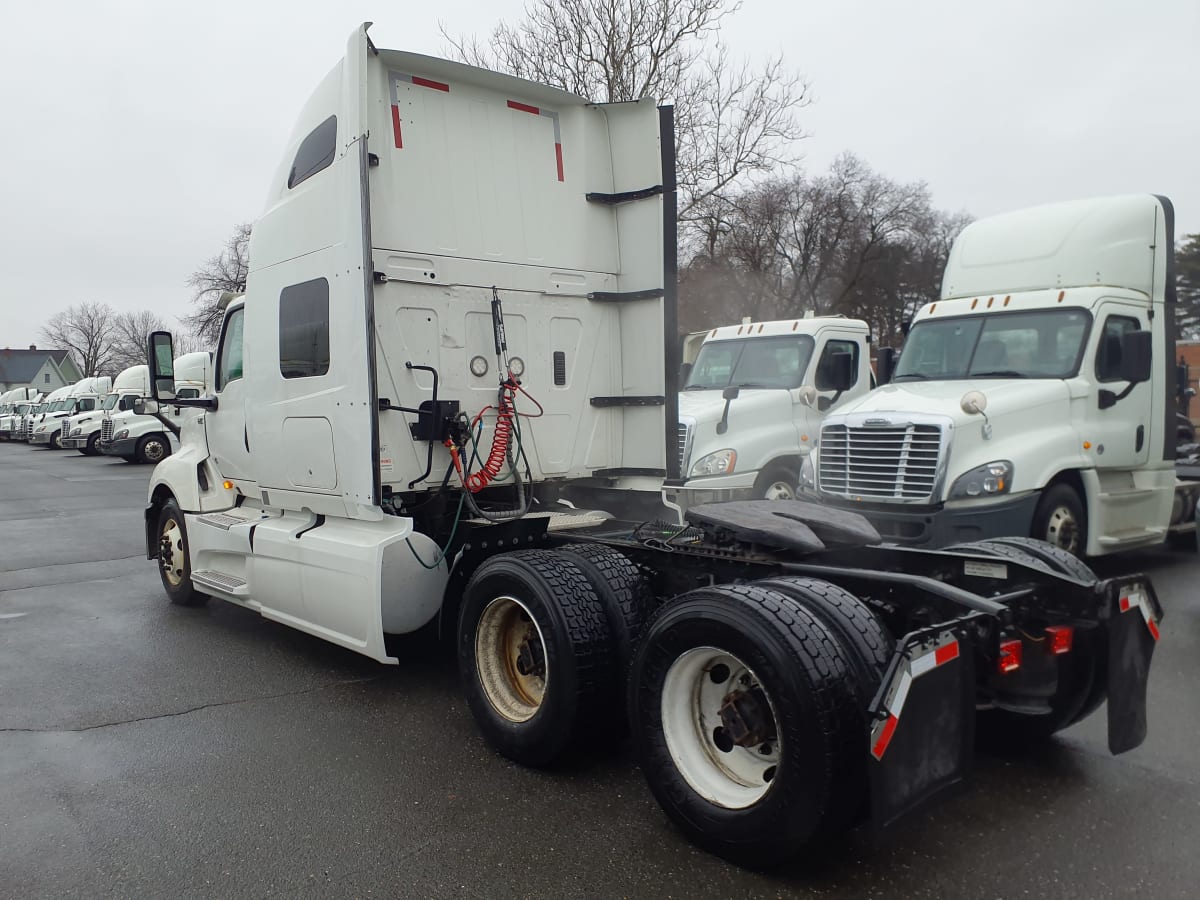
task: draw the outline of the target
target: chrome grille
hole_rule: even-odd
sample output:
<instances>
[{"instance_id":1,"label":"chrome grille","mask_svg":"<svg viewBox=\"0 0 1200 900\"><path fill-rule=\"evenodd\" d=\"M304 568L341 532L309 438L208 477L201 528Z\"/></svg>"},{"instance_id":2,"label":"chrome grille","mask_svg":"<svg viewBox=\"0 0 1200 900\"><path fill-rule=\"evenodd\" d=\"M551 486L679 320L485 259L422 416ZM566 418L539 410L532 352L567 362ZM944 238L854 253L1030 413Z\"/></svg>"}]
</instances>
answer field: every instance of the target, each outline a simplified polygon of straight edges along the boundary
<instances>
[{"instance_id":1,"label":"chrome grille","mask_svg":"<svg viewBox=\"0 0 1200 900\"><path fill-rule=\"evenodd\" d=\"M101 430L101 436L100 440L104 442L110 442L113 436L114 428L112 419L107 417L102 421Z\"/></svg>"},{"instance_id":2,"label":"chrome grille","mask_svg":"<svg viewBox=\"0 0 1200 900\"><path fill-rule=\"evenodd\" d=\"M883 426L826 425L822 430L819 448L819 487L822 492L866 498L914 500L929 499L935 491L941 458L942 430L937 424L900 423Z\"/></svg>"},{"instance_id":3,"label":"chrome grille","mask_svg":"<svg viewBox=\"0 0 1200 900\"><path fill-rule=\"evenodd\" d=\"M689 423L680 421L677 427L677 434L680 474L681 478L688 478L688 468L693 430L693 426Z\"/></svg>"}]
</instances>

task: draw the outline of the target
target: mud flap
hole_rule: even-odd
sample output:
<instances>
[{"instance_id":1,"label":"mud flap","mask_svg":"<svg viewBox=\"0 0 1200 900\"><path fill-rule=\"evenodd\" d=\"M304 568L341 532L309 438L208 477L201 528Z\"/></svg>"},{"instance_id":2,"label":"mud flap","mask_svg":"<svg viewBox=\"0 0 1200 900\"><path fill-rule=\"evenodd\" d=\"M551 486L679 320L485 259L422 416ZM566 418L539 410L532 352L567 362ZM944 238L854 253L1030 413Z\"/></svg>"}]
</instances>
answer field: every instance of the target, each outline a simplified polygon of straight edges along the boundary
<instances>
[{"instance_id":1,"label":"mud flap","mask_svg":"<svg viewBox=\"0 0 1200 900\"><path fill-rule=\"evenodd\" d=\"M976 693L972 644L959 638L957 629L943 627L910 634L899 643L869 712L873 723L869 739L869 769L872 821L877 831L966 779L973 757Z\"/></svg>"},{"instance_id":2,"label":"mud flap","mask_svg":"<svg viewBox=\"0 0 1200 900\"><path fill-rule=\"evenodd\" d=\"M1164 614L1152 588L1146 580L1120 583L1114 582L1109 588L1107 712L1108 718L1108 743L1111 754L1119 754L1135 748L1143 742L1147 733L1146 695L1152 654L1160 634L1158 626Z\"/></svg>"}]
</instances>

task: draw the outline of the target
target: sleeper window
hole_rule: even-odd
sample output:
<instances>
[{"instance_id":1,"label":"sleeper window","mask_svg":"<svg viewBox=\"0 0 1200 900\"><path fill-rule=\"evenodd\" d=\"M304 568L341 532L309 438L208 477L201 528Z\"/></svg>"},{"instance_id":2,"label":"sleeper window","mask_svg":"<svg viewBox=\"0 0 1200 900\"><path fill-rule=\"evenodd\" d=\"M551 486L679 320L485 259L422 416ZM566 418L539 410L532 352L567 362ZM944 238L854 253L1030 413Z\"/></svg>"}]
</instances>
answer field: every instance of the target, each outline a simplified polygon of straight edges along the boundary
<instances>
[{"instance_id":1,"label":"sleeper window","mask_svg":"<svg viewBox=\"0 0 1200 900\"><path fill-rule=\"evenodd\" d=\"M319 125L301 142L289 174L288 189L293 188L332 164L336 154L336 143L337 123L336 116L331 116Z\"/></svg>"},{"instance_id":2,"label":"sleeper window","mask_svg":"<svg viewBox=\"0 0 1200 900\"><path fill-rule=\"evenodd\" d=\"M279 306L279 365L282 376L286 379L322 376L328 372L330 360L329 337L329 285L326 279L321 278L287 287L281 292Z\"/></svg>"}]
</instances>

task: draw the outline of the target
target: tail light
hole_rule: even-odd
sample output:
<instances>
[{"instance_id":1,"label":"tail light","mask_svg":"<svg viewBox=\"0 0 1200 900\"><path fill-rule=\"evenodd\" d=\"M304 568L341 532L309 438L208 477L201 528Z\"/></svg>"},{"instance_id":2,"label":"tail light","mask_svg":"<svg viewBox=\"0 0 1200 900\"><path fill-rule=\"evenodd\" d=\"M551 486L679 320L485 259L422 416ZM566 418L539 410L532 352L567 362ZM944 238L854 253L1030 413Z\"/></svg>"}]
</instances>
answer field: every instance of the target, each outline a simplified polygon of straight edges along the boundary
<instances>
[{"instance_id":1,"label":"tail light","mask_svg":"<svg viewBox=\"0 0 1200 900\"><path fill-rule=\"evenodd\" d=\"M1053 655L1061 655L1071 651L1073 644L1073 626L1051 626L1046 628L1046 650Z\"/></svg>"},{"instance_id":2,"label":"tail light","mask_svg":"<svg viewBox=\"0 0 1200 900\"><path fill-rule=\"evenodd\" d=\"M1020 668L1023 655L1022 641L1018 639L1001 641L997 663L998 669L1001 674L1008 674Z\"/></svg>"}]
</instances>

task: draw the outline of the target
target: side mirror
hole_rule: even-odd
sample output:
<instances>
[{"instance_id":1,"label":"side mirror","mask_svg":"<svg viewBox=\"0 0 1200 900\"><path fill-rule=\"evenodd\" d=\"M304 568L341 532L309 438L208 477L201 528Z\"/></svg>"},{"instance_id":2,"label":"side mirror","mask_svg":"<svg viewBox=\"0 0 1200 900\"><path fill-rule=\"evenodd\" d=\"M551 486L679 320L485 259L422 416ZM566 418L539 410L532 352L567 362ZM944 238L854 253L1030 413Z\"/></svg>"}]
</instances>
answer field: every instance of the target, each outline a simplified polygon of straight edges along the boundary
<instances>
[{"instance_id":1,"label":"side mirror","mask_svg":"<svg viewBox=\"0 0 1200 900\"><path fill-rule=\"evenodd\" d=\"M133 402L132 409L135 415L156 415L159 411L159 404L151 399L138 397Z\"/></svg>"},{"instance_id":2,"label":"side mirror","mask_svg":"<svg viewBox=\"0 0 1200 900\"><path fill-rule=\"evenodd\" d=\"M727 401L737 399L740 394L740 387L736 386L728 386L722 390L722 398Z\"/></svg>"},{"instance_id":3,"label":"side mirror","mask_svg":"<svg viewBox=\"0 0 1200 900\"><path fill-rule=\"evenodd\" d=\"M800 388L798 396L801 402L806 406L811 408L817 406L818 394L815 388L811 385L805 385Z\"/></svg>"},{"instance_id":4,"label":"side mirror","mask_svg":"<svg viewBox=\"0 0 1200 900\"><path fill-rule=\"evenodd\" d=\"M898 354L894 348L884 347L877 350L876 369L876 377L877 385L881 386L889 383L894 375Z\"/></svg>"},{"instance_id":5,"label":"side mirror","mask_svg":"<svg viewBox=\"0 0 1200 900\"><path fill-rule=\"evenodd\" d=\"M1152 354L1152 336L1151 331L1139 331L1124 332L1121 339L1120 379L1133 384L1147 381L1151 378Z\"/></svg>"},{"instance_id":6,"label":"side mirror","mask_svg":"<svg viewBox=\"0 0 1200 900\"><path fill-rule=\"evenodd\" d=\"M175 383L173 367L173 343L171 333L163 331L155 331L149 335L147 348L151 393L152 399L169 401L175 399Z\"/></svg>"},{"instance_id":7,"label":"side mirror","mask_svg":"<svg viewBox=\"0 0 1200 900\"><path fill-rule=\"evenodd\" d=\"M912 319L904 319L900 325L900 331L903 336L907 337L912 326Z\"/></svg>"},{"instance_id":8,"label":"side mirror","mask_svg":"<svg viewBox=\"0 0 1200 900\"><path fill-rule=\"evenodd\" d=\"M739 396L741 389L737 386L728 386L722 390L722 397L725 402L721 419L717 424L715 430L717 434L724 434L728 428L728 419L731 402Z\"/></svg>"},{"instance_id":9,"label":"side mirror","mask_svg":"<svg viewBox=\"0 0 1200 900\"><path fill-rule=\"evenodd\" d=\"M677 387L681 388L687 384L694 364L690 362L685 362L680 365L678 377Z\"/></svg>"}]
</instances>

